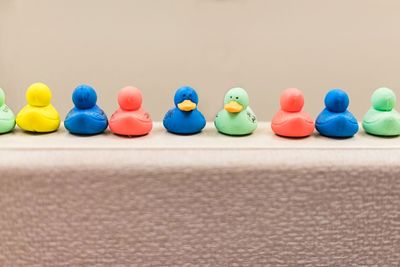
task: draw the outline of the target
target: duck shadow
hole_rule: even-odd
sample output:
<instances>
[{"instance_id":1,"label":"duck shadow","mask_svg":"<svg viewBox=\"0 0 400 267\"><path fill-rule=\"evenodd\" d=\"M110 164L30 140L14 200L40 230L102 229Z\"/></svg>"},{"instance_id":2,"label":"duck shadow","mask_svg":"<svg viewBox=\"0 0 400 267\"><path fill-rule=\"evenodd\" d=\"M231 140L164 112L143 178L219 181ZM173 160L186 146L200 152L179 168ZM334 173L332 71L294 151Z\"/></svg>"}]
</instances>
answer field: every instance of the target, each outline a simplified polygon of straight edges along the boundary
<instances>
[{"instance_id":1,"label":"duck shadow","mask_svg":"<svg viewBox=\"0 0 400 267\"><path fill-rule=\"evenodd\" d=\"M354 136L341 137L335 136L328 136L317 133L316 133L313 135L317 138L322 138L336 140L348 140L354 138Z\"/></svg>"},{"instance_id":2,"label":"duck shadow","mask_svg":"<svg viewBox=\"0 0 400 267\"><path fill-rule=\"evenodd\" d=\"M399 135L388 136L378 135L373 134L364 132L362 135L364 136L368 136L384 139L394 139L399 137Z\"/></svg>"},{"instance_id":3,"label":"duck shadow","mask_svg":"<svg viewBox=\"0 0 400 267\"><path fill-rule=\"evenodd\" d=\"M193 133L176 133L168 131L166 131L168 134L176 136L194 136L199 134L204 133L204 131L200 131Z\"/></svg>"},{"instance_id":4,"label":"duck shadow","mask_svg":"<svg viewBox=\"0 0 400 267\"><path fill-rule=\"evenodd\" d=\"M128 139L135 139L147 136L149 136L150 133L148 133L141 135L134 135L130 136L126 135L122 135L114 133L110 133L110 135L113 135L121 138Z\"/></svg>"},{"instance_id":5,"label":"duck shadow","mask_svg":"<svg viewBox=\"0 0 400 267\"><path fill-rule=\"evenodd\" d=\"M57 131L47 132L38 132L22 131L22 132L27 135L32 136L43 136L50 135L58 131L56 130Z\"/></svg>"},{"instance_id":6,"label":"duck shadow","mask_svg":"<svg viewBox=\"0 0 400 267\"><path fill-rule=\"evenodd\" d=\"M282 136L283 135L273 134L276 136L280 138L282 138L286 140L303 140L310 137L310 136L314 136L312 135L308 136L296 137Z\"/></svg>"},{"instance_id":7,"label":"duck shadow","mask_svg":"<svg viewBox=\"0 0 400 267\"><path fill-rule=\"evenodd\" d=\"M81 138L87 138L99 136L103 135L105 136L110 134L104 132L103 133L91 134L81 134L73 133L69 133L69 137L70 136Z\"/></svg>"},{"instance_id":8,"label":"duck shadow","mask_svg":"<svg viewBox=\"0 0 400 267\"><path fill-rule=\"evenodd\" d=\"M226 136L236 138L241 138L249 136L253 134L253 133L244 134L238 135L229 134L218 131L217 132L217 133L222 134L224 136Z\"/></svg>"}]
</instances>

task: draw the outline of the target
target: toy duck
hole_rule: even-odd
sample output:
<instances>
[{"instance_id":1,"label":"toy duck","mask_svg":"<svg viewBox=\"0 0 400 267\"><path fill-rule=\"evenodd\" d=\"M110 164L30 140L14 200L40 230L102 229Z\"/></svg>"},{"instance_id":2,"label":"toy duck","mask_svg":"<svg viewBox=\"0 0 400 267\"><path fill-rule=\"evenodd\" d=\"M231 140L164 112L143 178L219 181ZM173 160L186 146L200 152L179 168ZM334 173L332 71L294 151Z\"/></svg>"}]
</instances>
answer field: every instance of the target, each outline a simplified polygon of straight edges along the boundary
<instances>
[{"instance_id":1,"label":"toy duck","mask_svg":"<svg viewBox=\"0 0 400 267\"><path fill-rule=\"evenodd\" d=\"M15 121L15 116L11 109L5 104L5 95L4 91L0 88L0 134L11 132L15 127L16 122Z\"/></svg>"},{"instance_id":2,"label":"toy duck","mask_svg":"<svg viewBox=\"0 0 400 267\"><path fill-rule=\"evenodd\" d=\"M316 128L319 133L324 136L336 138L348 138L353 136L357 133L359 128L357 120L352 113L347 110L349 103L349 98L346 92L340 89L333 89L328 92L324 100L325 104L325 109L321 112L317 118L316 123Z\"/></svg>"},{"instance_id":3,"label":"toy duck","mask_svg":"<svg viewBox=\"0 0 400 267\"><path fill-rule=\"evenodd\" d=\"M87 85L79 85L74 91L72 97L73 102L75 106L68 114L64 122L65 127L70 133L80 135L94 135L102 133L107 129L108 125L108 121L107 117L103 111L96 105L97 99L97 95L95 90L91 87Z\"/></svg>"},{"instance_id":4,"label":"toy duck","mask_svg":"<svg viewBox=\"0 0 400 267\"><path fill-rule=\"evenodd\" d=\"M169 110L166 114L163 121L163 125L169 132L182 135L199 133L206 125L206 121L202 113L197 109L198 101L198 96L196 92L193 88L189 87L181 87L176 91L174 99L175 107Z\"/></svg>"},{"instance_id":5,"label":"toy duck","mask_svg":"<svg viewBox=\"0 0 400 267\"><path fill-rule=\"evenodd\" d=\"M274 133L280 136L289 137L306 137L312 134L314 130L314 122L310 115L302 110L304 103L304 98L303 94L299 89L295 88L288 88L281 94L280 101L281 110L278 111L273 118L271 123L271 127Z\"/></svg>"},{"instance_id":6,"label":"toy duck","mask_svg":"<svg viewBox=\"0 0 400 267\"><path fill-rule=\"evenodd\" d=\"M395 110L396 102L396 97L393 91L388 88L378 88L373 94L371 98L372 106L366 114L363 119L363 127L366 132L373 135L382 136L395 136L400 135L400 113Z\"/></svg>"},{"instance_id":7,"label":"toy duck","mask_svg":"<svg viewBox=\"0 0 400 267\"><path fill-rule=\"evenodd\" d=\"M60 123L60 118L59 114L55 108L51 104L52 94L48 86L42 83L35 83L28 88L26 94L27 104L18 114L16 120L17 125L22 129L26 131L31 132L43 133L52 132L56 131L59 127Z\"/></svg>"},{"instance_id":8,"label":"toy duck","mask_svg":"<svg viewBox=\"0 0 400 267\"><path fill-rule=\"evenodd\" d=\"M139 89L132 87L124 87L120 92L118 96L118 100L120 108L113 114L109 122L109 125L112 132L119 135L130 136L140 136L148 134L152 129L152 121L149 114L142 109L142 95Z\"/></svg>"},{"instance_id":9,"label":"toy duck","mask_svg":"<svg viewBox=\"0 0 400 267\"><path fill-rule=\"evenodd\" d=\"M244 89L240 88L231 88L226 94L224 100L224 109L219 112L216 117L214 122L216 127L218 131L224 134L235 136L247 135L252 133L257 127L257 120L255 115L249 106L249 98L247 93Z\"/></svg>"}]
</instances>

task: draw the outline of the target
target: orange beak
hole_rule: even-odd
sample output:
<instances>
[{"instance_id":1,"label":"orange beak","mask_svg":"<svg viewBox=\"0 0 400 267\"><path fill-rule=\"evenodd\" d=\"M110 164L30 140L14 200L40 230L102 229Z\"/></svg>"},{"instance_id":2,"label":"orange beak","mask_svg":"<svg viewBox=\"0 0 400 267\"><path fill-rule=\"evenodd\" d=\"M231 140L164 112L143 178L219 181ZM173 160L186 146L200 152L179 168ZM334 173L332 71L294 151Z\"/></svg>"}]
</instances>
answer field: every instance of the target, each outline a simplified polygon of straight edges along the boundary
<instances>
[{"instance_id":1,"label":"orange beak","mask_svg":"<svg viewBox=\"0 0 400 267\"><path fill-rule=\"evenodd\" d=\"M190 111L194 110L197 106L195 103L190 100L186 100L178 104L178 108L183 111Z\"/></svg>"},{"instance_id":2,"label":"orange beak","mask_svg":"<svg viewBox=\"0 0 400 267\"><path fill-rule=\"evenodd\" d=\"M237 102L235 101L230 101L229 103L224 106L224 109L229 112L232 113L238 113L242 111L243 110L243 106Z\"/></svg>"}]
</instances>

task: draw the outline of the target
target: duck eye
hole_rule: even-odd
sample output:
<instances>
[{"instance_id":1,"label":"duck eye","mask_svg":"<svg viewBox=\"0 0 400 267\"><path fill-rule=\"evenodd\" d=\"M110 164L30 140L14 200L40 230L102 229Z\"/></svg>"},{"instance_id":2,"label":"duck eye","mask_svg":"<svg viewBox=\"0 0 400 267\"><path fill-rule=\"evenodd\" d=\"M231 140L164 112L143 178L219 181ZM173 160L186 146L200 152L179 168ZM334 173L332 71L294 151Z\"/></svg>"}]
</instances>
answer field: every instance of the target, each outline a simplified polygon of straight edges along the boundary
<instances>
[{"instance_id":1,"label":"duck eye","mask_svg":"<svg viewBox=\"0 0 400 267\"><path fill-rule=\"evenodd\" d=\"M234 97L230 96L231 99Z\"/></svg>"},{"instance_id":2,"label":"duck eye","mask_svg":"<svg viewBox=\"0 0 400 267\"><path fill-rule=\"evenodd\" d=\"M236 97L236 99L239 99L239 97Z\"/></svg>"}]
</instances>

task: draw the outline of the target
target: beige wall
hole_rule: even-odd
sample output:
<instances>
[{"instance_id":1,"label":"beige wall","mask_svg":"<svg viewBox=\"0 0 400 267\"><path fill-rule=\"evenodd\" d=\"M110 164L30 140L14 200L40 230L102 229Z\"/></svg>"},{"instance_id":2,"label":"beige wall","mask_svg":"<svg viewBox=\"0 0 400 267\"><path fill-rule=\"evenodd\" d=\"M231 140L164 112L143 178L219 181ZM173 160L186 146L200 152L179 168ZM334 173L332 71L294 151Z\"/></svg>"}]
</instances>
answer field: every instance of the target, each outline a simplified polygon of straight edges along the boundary
<instances>
[{"instance_id":1,"label":"beige wall","mask_svg":"<svg viewBox=\"0 0 400 267\"><path fill-rule=\"evenodd\" d=\"M340 0L332 1L310 0L143 0L0 0L0 86L7 91L9 104L15 111L24 104L24 91L29 84L36 81L46 82L54 91L54 104L64 115L71 106L70 93L77 84L88 83L96 87L99 94L99 104L110 114L116 107L116 92L125 85L132 84L142 89L145 97L145 106L156 120L161 119L166 110L172 106L172 96L177 87L187 84L196 87L200 95L200 107L210 120L221 106L224 92L232 86L241 86L247 89L251 97L251 105L261 119L269 120L277 108L279 92L286 87L297 87L305 91L306 99L306 109L316 116L321 109L323 96L326 90L333 87L344 87L351 95L351 108L359 118L369 106L369 94L377 87L385 85L400 93L400 0Z\"/></svg>"}]
</instances>

